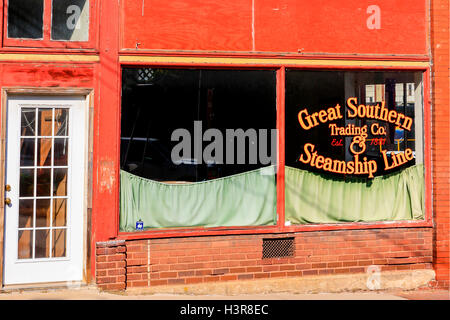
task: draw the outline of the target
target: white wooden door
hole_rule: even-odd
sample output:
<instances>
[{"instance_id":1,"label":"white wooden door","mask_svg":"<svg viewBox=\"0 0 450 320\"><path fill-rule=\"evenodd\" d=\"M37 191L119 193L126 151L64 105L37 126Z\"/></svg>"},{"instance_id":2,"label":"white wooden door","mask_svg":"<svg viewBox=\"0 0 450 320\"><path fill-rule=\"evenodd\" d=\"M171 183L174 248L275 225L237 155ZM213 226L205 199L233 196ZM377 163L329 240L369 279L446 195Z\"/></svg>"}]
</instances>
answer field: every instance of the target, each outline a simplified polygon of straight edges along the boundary
<instances>
[{"instance_id":1,"label":"white wooden door","mask_svg":"<svg viewBox=\"0 0 450 320\"><path fill-rule=\"evenodd\" d=\"M30 97L19 96L8 98L7 105L6 170L6 183L5 200L9 205L5 204L4 285L52 282L81 281L83 269L83 219L85 207L85 177L87 136L86 101L84 97Z\"/></svg>"}]
</instances>

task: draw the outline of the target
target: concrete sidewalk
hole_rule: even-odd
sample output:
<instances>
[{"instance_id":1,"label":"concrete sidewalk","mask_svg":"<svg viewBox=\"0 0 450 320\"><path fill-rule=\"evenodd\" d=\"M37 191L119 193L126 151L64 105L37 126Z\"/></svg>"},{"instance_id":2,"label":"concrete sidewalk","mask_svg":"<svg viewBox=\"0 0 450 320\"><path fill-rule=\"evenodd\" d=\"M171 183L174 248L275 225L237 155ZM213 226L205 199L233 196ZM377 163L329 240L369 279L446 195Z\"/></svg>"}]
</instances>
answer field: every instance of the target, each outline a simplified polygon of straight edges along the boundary
<instances>
[{"instance_id":1,"label":"concrete sidewalk","mask_svg":"<svg viewBox=\"0 0 450 320\"><path fill-rule=\"evenodd\" d=\"M177 294L135 294L128 292L120 292L116 293L102 292L95 288L84 287L75 289L57 289L35 290L18 290L0 293L0 300L101 300L404 300L408 299L415 300L449 300L450 296L449 291L439 290L391 291L367 292L335 293L302 294L284 293L254 294L247 295L243 294L237 295L199 295Z\"/></svg>"},{"instance_id":2,"label":"concrete sidewalk","mask_svg":"<svg viewBox=\"0 0 450 320\"><path fill-rule=\"evenodd\" d=\"M434 289L425 289L421 290L416 290L399 292L395 293L397 296L402 297L409 300L450 300L450 290Z\"/></svg>"},{"instance_id":3,"label":"concrete sidewalk","mask_svg":"<svg viewBox=\"0 0 450 320\"><path fill-rule=\"evenodd\" d=\"M382 293L369 293L363 292L359 293L321 294L297 294L283 293L240 295L227 296L223 295L199 295L177 294L130 294L126 292L122 293L113 293L101 292L95 289L63 289L61 290L29 291L17 291L9 293L4 293L0 294L0 300L6 299L11 300L45 299L56 300L134 300L229 300L321 300L340 300L344 299L371 300L379 300L383 299L394 300L403 300L404 298L390 294Z\"/></svg>"}]
</instances>

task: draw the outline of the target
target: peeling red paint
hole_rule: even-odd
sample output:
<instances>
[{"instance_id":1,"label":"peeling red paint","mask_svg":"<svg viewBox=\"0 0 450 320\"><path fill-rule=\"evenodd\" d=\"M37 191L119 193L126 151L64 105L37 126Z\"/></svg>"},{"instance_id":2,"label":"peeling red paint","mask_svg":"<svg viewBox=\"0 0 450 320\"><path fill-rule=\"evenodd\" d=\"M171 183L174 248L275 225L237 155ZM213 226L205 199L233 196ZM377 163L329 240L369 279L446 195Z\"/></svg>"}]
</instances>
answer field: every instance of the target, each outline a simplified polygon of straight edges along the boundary
<instances>
[{"instance_id":1,"label":"peeling red paint","mask_svg":"<svg viewBox=\"0 0 450 320\"><path fill-rule=\"evenodd\" d=\"M101 161L99 166L100 170L99 177L99 192L102 193L108 193L112 194L114 192L115 188L115 184L116 180L115 175L115 163L112 161Z\"/></svg>"},{"instance_id":2,"label":"peeling red paint","mask_svg":"<svg viewBox=\"0 0 450 320\"><path fill-rule=\"evenodd\" d=\"M81 65L64 66L52 64L26 64L5 63L0 64L1 76L1 86L24 86L53 87L57 86L66 87L93 87L94 83L94 70L93 66Z\"/></svg>"},{"instance_id":3,"label":"peeling red paint","mask_svg":"<svg viewBox=\"0 0 450 320\"><path fill-rule=\"evenodd\" d=\"M169 237L213 235L318 231L352 229L378 229L414 227L432 228L431 213L425 222L413 222L368 224L352 223L341 225L319 225L297 228L280 225L276 227L226 230L228 228L206 229L167 230L118 235L119 207L120 66L119 61L120 49L127 49L127 53L150 51L159 56L186 56L189 50L192 55L205 56L219 55L224 57L241 56L259 57L269 56L302 58L306 57L352 59L361 54L367 59L414 61L419 55L423 61L429 61L428 51L427 0L398 1L380 0L382 30L370 30L366 28L366 9L372 2L368 0L319 0L314 3L294 0L266 0L256 1L252 9L252 0L209 1L191 0L169 1L155 0L144 9L140 0L122 1L123 7L119 10L119 1L98 1L101 23L93 28L92 46L85 53L99 53L100 62L26 62L20 61L0 62L0 87L73 87L94 88L93 149L93 196L91 248L95 248L95 242L117 238L132 239L159 237ZM26 48L2 47L0 53L13 52L17 54L66 53L83 52L60 48ZM281 198L284 177L280 175L278 192ZM428 89L430 85L426 82L425 105L429 107ZM284 221L282 207L278 206L280 221ZM200 64L191 63L174 65L196 67ZM95 259L91 259L91 270L95 275ZM426 158L430 159L431 146L427 145ZM236 65L223 63L222 67L236 68ZM279 91L278 106L284 103ZM427 180L431 180L431 171L428 167ZM431 208L431 199L427 199L427 208ZM428 70L424 76L427 82L430 74ZM428 118L424 122L429 126L432 120ZM281 116L279 126L284 126ZM96 37L98 31L103 37Z\"/></svg>"},{"instance_id":4,"label":"peeling red paint","mask_svg":"<svg viewBox=\"0 0 450 320\"><path fill-rule=\"evenodd\" d=\"M290 53L380 54L428 54L426 25L427 7L425 0L396 1L380 0L375 2L368 0L318 0L314 1L282 0L230 0L226 1L212 0L206 2L202 0L182 0L176 1L152 0L151 5L146 5L144 9L141 1L122 1L122 31L122 49L133 50L193 50ZM369 29L368 24L371 14L367 12L369 7L375 4L380 8L380 29Z\"/></svg>"}]
</instances>

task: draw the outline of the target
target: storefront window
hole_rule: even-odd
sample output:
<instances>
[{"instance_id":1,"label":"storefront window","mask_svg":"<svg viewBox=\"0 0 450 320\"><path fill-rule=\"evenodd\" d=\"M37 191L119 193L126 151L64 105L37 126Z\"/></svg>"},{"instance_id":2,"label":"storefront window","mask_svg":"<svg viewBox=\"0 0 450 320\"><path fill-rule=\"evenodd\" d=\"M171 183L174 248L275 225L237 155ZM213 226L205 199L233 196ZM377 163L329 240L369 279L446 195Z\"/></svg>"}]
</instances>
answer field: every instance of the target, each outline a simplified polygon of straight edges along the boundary
<instances>
[{"instance_id":1,"label":"storefront window","mask_svg":"<svg viewBox=\"0 0 450 320\"><path fill-rule=\"evenodd\" d=\"M276 157L277 153L276 108L276 72L269 70L239 70L123 68L121 142L121 231L134 231L134 223L145 217L144 228L239 226L276 225ZM311 71L287 69L285 83L285 221L286 225L407 220L424 220L423 113L422 73L418 72L387 72Z\"/></svg>"},{"instance_id":2,"label":"storefront window","mask_svg":"<svg viewBox=\"0 0 450 320\"><path fill-rule=\"evenodd\" d=\"M277 155L276 106L276 72L269 70L229 70L138 68L124 68L122 82L121 151L121 198L120 231L135 231L141 220L143 229L198 226L207 227L276 225L276 159Z\"/></svg>"},{"instance_id":3,"label":"storefront window","mask_svg":"<svg viewBox=\"0 0 450 320\"><path fill-rule=\"evenodd\" d=\"M130 68L123 71L122 121L121 142L121 165L122 169L145 178L161 181L199 182L245 172L269 165L276 156L276 111L275 71L154 69L148 68ZM180 142L190 149L181 150ZM240 138L245 138L244 149L238 150L244 141ZM185 139L183 133L189 133L189 138Z\"/></svg>"},{"instance_id":4,"label":"storefront window","mask_svg":"<svg viewBox=\"0 0 450 320\"><path fill-rule=\"evenodd\" d=\"M363 72L286 70L286 216L290 223L316 223L423 219L423 169L422 74L410 72Z\"/></svg>"},{"instance_id":5,"label":"storefront window","mask_svg":"<svg viewBox=\"0 0 450 320\"><path fill-rule=\"evenodd\" d=\"M286 165L316 172L342 175L334 170L324 170L309 162L301 161L300 157L305 150L305 143L313 144L318 155L343 161L351 161L354 155L351 151L350 145L361 129L367 133L364 152L360 154L368 159L376 162L377 170L373 175L378 176L394 172L423 161L422 148L422 97L421 74L405 72L333 72L288 70L286 80ZM403 163L397 162L398 166L391 166L396 154L403 153L409 149L412 151L412 159ZM368 176L369 174L350 172L346 170L347 176ZM302 127L299 121L303 121L305 127Z\"/></svg>"}]
</instances>

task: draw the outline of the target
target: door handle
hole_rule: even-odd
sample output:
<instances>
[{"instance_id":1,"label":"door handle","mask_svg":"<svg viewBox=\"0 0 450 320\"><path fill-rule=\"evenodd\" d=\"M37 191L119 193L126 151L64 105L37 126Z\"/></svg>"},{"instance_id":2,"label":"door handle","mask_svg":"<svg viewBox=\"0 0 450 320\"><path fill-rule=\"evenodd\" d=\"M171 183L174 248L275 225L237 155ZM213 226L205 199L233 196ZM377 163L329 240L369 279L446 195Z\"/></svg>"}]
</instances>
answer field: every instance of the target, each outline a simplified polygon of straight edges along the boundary
<instances>
[{"instance_id":1,"label":"door handle","mask_svg":"<svg viewBox=\"0 0 450 320\"><path fill-rule=\"evenodd\" d=\"M10 198L6 197L8 198L5 198L5 204L8 206L10 206L12 202Z\"/></svg>"},{"instance_id":2,"label":"door handle","mask_svg":"<svg viewBox=\"0 0 450 320\"><path fill-rule=\"evenodd\" d=\"M5 191L7 191L7 192L11 191L11 187L8 183L6 186L5 184Z\"/></svg>"}]
</instances>

